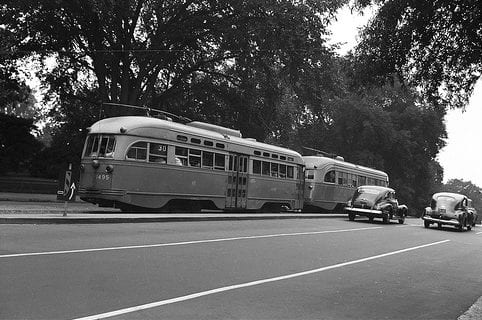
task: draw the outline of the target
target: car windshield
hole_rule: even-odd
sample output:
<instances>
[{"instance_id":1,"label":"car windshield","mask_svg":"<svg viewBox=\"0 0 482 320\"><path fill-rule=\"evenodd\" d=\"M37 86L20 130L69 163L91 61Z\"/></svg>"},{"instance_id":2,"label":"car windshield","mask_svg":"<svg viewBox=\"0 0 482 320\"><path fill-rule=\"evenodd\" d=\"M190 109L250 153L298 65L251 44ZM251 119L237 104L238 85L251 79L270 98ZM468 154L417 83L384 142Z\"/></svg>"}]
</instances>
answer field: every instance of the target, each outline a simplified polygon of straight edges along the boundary
<instances>
[{"instance_id":1,"label":"car windshield","mask_svg":"<svg viewBox=\"0 0 482 320\"><path fill-rule=\"evenodd\" d=\"M367 200L371 202L374 202L379 195L380 193L380 191L375 189L365 188L359 188L356 193L354 199L356 200L363 199Z\"/></svg>"}]
</instances>

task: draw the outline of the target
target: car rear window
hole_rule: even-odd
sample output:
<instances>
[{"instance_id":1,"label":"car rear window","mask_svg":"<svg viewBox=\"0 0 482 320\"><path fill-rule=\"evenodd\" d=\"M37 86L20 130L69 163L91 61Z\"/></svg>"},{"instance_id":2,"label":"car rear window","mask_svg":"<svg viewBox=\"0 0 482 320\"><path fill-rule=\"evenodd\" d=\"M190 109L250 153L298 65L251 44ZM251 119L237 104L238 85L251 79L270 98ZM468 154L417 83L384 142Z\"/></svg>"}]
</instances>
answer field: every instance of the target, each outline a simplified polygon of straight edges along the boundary
<instances>
[{"instance_id":1,"label":"car rear window","mask_svg":"<svg viewBox=\"0 0 482 320\"><path fill-rule=\"evenodd\" d=\"M437 208L443 207L448 208L455 208L456 204L457 206L457 200L456 202L455 198L447 196L438 196L436 204Z\"/></svg>"}]
</instances>

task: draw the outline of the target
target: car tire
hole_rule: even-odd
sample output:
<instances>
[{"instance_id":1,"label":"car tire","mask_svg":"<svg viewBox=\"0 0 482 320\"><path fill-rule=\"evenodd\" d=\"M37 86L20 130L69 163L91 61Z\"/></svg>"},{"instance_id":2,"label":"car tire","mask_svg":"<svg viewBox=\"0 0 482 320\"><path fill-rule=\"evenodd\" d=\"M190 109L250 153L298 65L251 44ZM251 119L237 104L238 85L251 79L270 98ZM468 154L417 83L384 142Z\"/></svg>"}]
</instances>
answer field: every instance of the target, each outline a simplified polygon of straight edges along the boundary
<instances>
[{"instance_id":1,"label":"car tire","mask_svg":"<svg viewBox=\"0 0 482 320\"><path fill-rule=\"evenodd\" d=\"M385 224L389 224L390 222L389 216L388 215L384 215L383 218L383 223Z\"/></svg>"},{"instance_id":2,"label":"car tire","mask_svg":"<svg viewBox=\"0 0 482 320\"><path fill-rule=\"evenodd\" d=\"M355 219L355 214L350 212L348 215L349 221L354 221Z\"/></svg>"},{"instance_id":3,"label":"car tire","mask_svg":"<svg viewBox=\"0 0 482 320\"><path fill-rule=\"evenodd\" d=\"M383 217L382 217L384 225L385 224L389 224L390 222L390 213L388 210L383 212Z\"/></svg>"},{"instance_id":4,"label":"car tire","mask_svg":"<svg viewBox=\"0 0 482 320\"><path fill-rule=\"evenodd\" d=\"M463 229L466 225L466 216L463 216L460 223L457 227L457 228L459 231L463 231Z\"/></svg>"},{"instance_id":5,"label":"car tire","mask_svg":"<svg viewBox=\"0 0 482 320\"><path fill-rule=\"evenodd\" d=\"M472 228L472 226L471 225L467 225L467 229L469 232Z\"/></svg>"},{"instance_id":6,"label":"car tire","mask_svg":"<svg viewBox=\"0 0 482 320\"><path fill-rule=\"evenodd\" d=\"M401 218L399 219L398 220L399 224L404 224L405 218Z\"/></svg>"},{"instance_id":7,"label":"car tire","mask_svg":"<svg viewBox=\"0 0 482 320\"><path fill-rule=\"evenodd\" d=\"M437 223L437 228L440 229L442 228L442 224L441 223Z\"/></svg>"},{"instance_id":8,"label":"car tire","mask_svg":"<svg viewBox=\"0 0 482 320\"><path fill-rule=\"evenodd\" d=\"M430 222L426 220L424 220L424 226L425 228L429 228L430 226Z\"/></svg>"}]
</instances>

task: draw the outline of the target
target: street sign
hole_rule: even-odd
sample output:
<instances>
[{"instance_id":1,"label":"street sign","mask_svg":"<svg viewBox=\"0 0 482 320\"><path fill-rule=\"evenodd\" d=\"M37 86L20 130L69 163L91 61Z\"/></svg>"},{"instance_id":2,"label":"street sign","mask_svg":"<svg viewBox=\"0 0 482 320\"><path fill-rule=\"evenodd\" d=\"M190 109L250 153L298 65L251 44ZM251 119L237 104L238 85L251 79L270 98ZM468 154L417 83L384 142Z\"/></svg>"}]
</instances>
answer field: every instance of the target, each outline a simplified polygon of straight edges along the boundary
<instances>
[{"instance_id":1,"label":"street sign","mask_svg":"<svg viewBox=\"0 0 482 320\"><path fill-rule=\"evenodd\" d=\"M76 194L76 190L77 188L75 184L74 180L72 177L72 167L70 163L69 165L69 170L66 170L65 175L63 186L59 184L59 189L61 189L57 191L57 200L64 201L75 202Z\"/></svg>"}]
</instances>

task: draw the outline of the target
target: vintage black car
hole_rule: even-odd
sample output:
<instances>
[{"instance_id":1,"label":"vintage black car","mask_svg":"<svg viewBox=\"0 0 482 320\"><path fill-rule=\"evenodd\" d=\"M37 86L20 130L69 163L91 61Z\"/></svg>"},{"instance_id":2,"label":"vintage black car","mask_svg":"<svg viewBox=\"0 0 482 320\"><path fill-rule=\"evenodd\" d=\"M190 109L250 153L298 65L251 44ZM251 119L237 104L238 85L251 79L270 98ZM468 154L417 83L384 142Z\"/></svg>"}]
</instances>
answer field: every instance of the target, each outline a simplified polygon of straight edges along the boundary
<instances>
[{"instance_id":1,"label":"vintage black car","mask_svg":"<svg viewBox=\"0 0 482 320\"><path fill-rule=\"evenodd\" d=\"M472 206L472 201L463 194L444 192L433 194L430 207L425 208L422 218L424 221L425 228L428 228L432 223L436 223L439 228L443 225L451 225L461 230L466 227L468 231L474 226L477 220L477 212Z\"/></svg>"},{"instance_id":2,"label":"vintage black car","mask_svg":"<svg viewBox=\"0 0 482 320\"><path fill-rule=\"evenodd\" d=\"M355 219L356 215L367 216L371 222L375 218L382 218L384 223L389 223L391 219L397 219L400 224L403 224L408 213L408 209L406 205L399 205L398 201L396 198L395 191L391 188L379 186L366 185L358 187L353 196L344 209L348 215L350 222Z\"/></svg>"}]
</instances>

